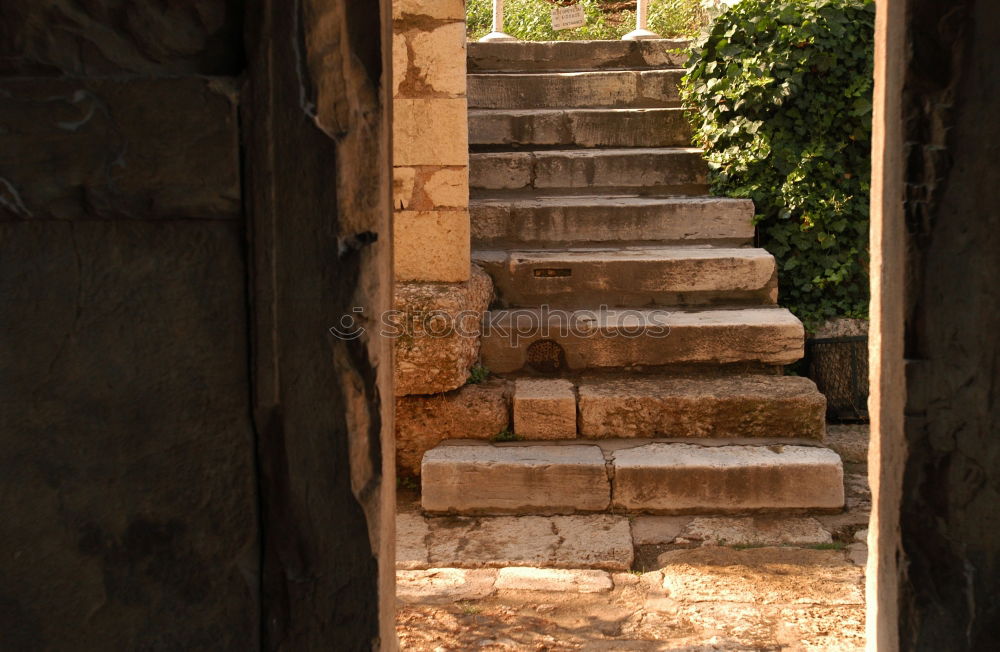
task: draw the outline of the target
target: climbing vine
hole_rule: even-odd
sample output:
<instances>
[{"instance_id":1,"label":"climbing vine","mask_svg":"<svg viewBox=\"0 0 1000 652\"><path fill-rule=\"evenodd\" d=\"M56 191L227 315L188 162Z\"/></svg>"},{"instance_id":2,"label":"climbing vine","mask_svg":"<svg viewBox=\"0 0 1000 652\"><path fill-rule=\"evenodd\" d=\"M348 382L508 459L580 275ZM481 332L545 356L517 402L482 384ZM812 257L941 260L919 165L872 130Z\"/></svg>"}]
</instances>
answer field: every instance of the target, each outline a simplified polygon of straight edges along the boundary
<instances>
[{"instance_id":1,"label":"climbing vine","mask_svg":"<svg viewBox=\"0 0 1000 652\"><path fill-rule=\"evenodd\" d=\"M703 147L710 167L713 193L721 195L753 199L760 242L778 261L782 302L809 325L834 316L867 316L871 109L874 15L874 0L743 0L717 18L703 42L694 49L680 90L699 146Z\"/></svg>"}]
</instances>

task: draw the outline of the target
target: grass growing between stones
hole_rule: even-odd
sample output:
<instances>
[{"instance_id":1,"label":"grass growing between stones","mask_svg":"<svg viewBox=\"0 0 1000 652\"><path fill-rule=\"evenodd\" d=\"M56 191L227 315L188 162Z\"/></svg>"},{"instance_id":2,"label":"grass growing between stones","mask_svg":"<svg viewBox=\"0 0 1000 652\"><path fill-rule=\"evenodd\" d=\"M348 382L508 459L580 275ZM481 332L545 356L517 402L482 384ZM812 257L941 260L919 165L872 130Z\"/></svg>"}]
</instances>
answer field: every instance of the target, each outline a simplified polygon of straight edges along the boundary
<instances>
[{"instance_id":1,"label":"grass growing between stones","mask_svg":"<svg viewBox=\"0 0 1000 652\"><path fill-rule=\"evenodd\" d=\"M486 381L489 377L491 372L485 365L477 364L470 369L468 378L465 384L480 384Z\"/></svg>"},{"instance_id":2,"label":"grass growing between stones","mask_svg":"<svg viewBox=\"0 0 1000 652\"><path fill-rule=\"evenodd\" d=\"M497 442L506 442L517 441L521 439L518 435L509 429L505 428L492 437L492 441Z\"/></svg>"}]
</instances>

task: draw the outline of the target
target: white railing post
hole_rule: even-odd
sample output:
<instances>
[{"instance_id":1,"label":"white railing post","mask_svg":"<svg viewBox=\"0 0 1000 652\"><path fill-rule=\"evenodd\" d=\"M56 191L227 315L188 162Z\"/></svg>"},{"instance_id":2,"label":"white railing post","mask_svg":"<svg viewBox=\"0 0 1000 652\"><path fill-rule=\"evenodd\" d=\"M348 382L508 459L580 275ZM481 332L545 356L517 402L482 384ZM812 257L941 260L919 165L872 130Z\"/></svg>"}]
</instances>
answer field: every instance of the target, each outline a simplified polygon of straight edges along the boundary
<instances>
[{"instance_id":1,"label":"white railing post","mask_svg":"<svg viewBox=\"0 0 1000 652\"><path fill-rule=\"evenodd\" d=\"M623 36L623 40L659 39L660 36L648 30L648 0L637 0L636 17L636 29Z\"/></svg>"},{"instance_id":2,"label":"white railing post","mask_svg":"<svg viewBox=\"0 0 1000 652\"><path fill-rule=\"evenodd\" d=\"M504 15L503 0L493 0L492 4L493 8L493 14L492 31L488 34L480 39L480 42L492 42L514 41L518 40L503 32Z\"/></svg>"}]
</instances>

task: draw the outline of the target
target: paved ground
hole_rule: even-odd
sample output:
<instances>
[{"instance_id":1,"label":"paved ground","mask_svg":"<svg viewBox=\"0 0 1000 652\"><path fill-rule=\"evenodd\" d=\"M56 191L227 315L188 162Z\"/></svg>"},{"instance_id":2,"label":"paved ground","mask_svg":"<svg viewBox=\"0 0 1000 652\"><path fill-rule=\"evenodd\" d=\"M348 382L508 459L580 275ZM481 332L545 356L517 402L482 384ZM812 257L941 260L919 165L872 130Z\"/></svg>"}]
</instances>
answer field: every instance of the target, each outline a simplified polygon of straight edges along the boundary
<instances>
[{"instance_id":1,"label":"paved ground","mask_svg":"<svg viewBox=\"0 0 1000 652\"><path fill-rule=\"evenodd\" d=\"M864 541L870 501L864 463L864 429L843 429L831 433L844 449L848 510L842 514L782 517L629 517L624 516L425 518L418 512L415 492L400 491L398 550L398 634L403 651L497 650L855 650L864 648L863 566L866 553Z\"/></svg>"}]
</instances>

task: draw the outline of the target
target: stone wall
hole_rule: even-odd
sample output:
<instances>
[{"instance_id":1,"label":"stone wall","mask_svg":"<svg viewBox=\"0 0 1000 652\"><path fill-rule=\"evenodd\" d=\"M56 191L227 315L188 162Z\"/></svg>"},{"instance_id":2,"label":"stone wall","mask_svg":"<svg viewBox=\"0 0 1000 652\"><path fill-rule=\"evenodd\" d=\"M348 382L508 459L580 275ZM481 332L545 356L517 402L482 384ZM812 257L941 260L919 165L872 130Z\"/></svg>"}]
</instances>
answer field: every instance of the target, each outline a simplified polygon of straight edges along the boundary
<instances>
[{"instance_id":1,"label":"stone wall","mask_svg":"<svg viewBox=\"0 0 1000 652\"><path fill-rule=\"evenodd\" d=\"M199 0L166 4L122 0L6 0L0 4L0 467L0 647L13 650L262 649L394 650L392 376L390 344L374 336L339 341L327 330L357 305L369 315L388 309L391 296L390 6L341 0L261 0Z\"/></svg>"},{"instance_id":2,"label":"stone wall","mask_svg":"<svg viewBox=\"0 0 1000 652\"><path fill-rule=\"evenodd\" d=\"M997 201L1000 173L997 149L1000 139L1000 51L996 48L995 27L1000 24L1000 6L995 2L911 0L908 19L911 58L907 66L903 105L907 151L905 218L909 253L904 357L907 361L906 438L909 454L904 472L900 515L902 547L907 563L900 595L900 648L990 650L1000 638L1000 473L1000 287L1000 205Z\"/></svg>"},{"instance_id":3,"label":"stone wall","mask_svg":"<svg viewBox=\"0 0 1000 652\"><path fill-rule=\"evenodd\" d=\"M466 111L465 8L463 0L393 0L393 129L395 278L401 281L432 281L459 282L469 279L468 136Z\"/></svg>"},{"instance_id":4,"label":"stone wall","mask_svg":"<svg viewBox=\"0 0 1000 652\"><path fill-rule=\"evenodd\" d=\"M884 0L878 4L872 220L872 420L873 518L869 541L875 551L868 568L869 650L990 650L1000 636L1000 476L1000 343L1000 210L995 196L1000 178L996 149L1000 138L1000 56L992 29L1000 22L1000 4L970 0Z\"/></svg>"},{"instance_id":5,"label":"stone wall","mask_svg":"<svg viewBox=\"0 0 1000 652\"><path fill-rule=\"evenodd\" d=\"M6 489L0 493L0 640L11 649L138 649L144 647L255 649L259 638L259 537L247 333L245 233L241 195L237 75L243 69L242 10L223 0L194 1L191 12L170 12L166 7L112 0L88 3L11 0L0 7L0 292L0 396L0 473Z\"/></svg>"}]
</instances>

